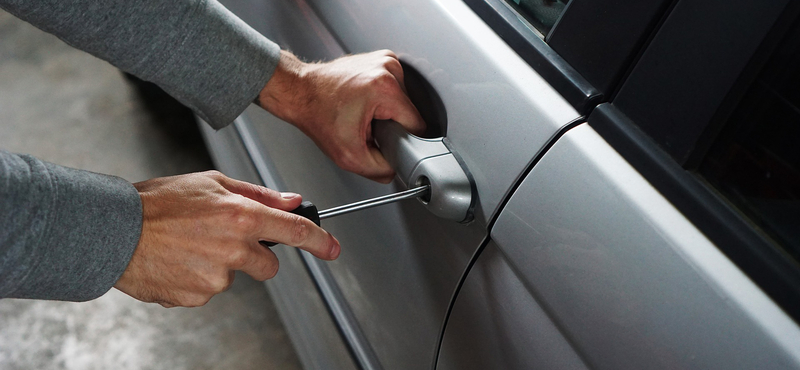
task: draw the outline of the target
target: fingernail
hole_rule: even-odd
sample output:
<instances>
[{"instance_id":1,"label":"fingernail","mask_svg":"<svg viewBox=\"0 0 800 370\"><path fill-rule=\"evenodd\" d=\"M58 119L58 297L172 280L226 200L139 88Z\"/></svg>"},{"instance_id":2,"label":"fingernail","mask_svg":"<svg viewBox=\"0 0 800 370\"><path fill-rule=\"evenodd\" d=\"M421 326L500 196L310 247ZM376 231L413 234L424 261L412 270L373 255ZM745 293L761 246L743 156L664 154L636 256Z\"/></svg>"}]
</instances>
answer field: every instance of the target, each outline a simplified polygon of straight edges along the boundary
<instances>
[{"instance_id":1,"label":"fingernail","mask_svg":"<svg viewBox=\"0 0 800 370\"><path fill-rule=\"evenodd\" d=\"M284 199L293 199L299 196L300 195L295 193L289 192L281 192L281 197Z\"/></svg>"},{"instance_id":2,"label":"fingernail","mask_svg":"<svg viewBox=\"0 0 800 370\"><path fill-rule=\"evenodd\" d=\"M334 246L331 248L330 259L333 260L337 259L341 251L341 248L339 242L334 238L333 238L335 242Z\"/></svg>"}]
</instances>

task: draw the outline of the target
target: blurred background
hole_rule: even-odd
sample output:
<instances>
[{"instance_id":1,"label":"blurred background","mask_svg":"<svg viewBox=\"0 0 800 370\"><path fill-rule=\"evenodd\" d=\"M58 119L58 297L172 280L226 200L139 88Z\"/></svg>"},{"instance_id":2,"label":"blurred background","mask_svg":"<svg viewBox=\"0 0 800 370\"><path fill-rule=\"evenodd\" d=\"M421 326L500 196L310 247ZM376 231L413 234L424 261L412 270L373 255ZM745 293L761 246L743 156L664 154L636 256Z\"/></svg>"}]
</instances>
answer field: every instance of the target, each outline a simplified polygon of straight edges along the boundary
<instances>
[{"instance_id":1,"label":"blurred background","mask_svg":"<svg viewBox=\"0 0 800 370\"><path fill-rule=\"evenodd\" d=\"M119 176L133 182L158 177L213 169L191 112L167 96L156 87L125 75L109 64L80 51L0 10L0 150L30 154L44 160L66 166ZM239 273L231 290L215 297L205 307L165 309L156 304L142 303L114 289L97 300L81 303L0 299L0 369L300 369L299 363L274 307L263 285Z\"/></svg>"}]
</instances>

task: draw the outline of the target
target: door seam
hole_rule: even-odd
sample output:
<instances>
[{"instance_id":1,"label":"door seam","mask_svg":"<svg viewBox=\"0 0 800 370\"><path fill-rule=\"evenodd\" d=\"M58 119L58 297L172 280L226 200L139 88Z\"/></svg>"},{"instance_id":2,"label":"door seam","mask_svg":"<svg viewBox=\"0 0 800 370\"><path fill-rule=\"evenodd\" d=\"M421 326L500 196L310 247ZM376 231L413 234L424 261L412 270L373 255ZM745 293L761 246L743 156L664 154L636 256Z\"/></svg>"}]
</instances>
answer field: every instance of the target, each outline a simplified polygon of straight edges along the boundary
<instances>
[{"instance_id":1,"label":"door seam","mask_svg":"<svg viewBox=\"0 0 800 370\"><path fill-rule=\"evenodd\" d=\"M487 226L487 233L484 239L471 257L454 290L444 316L442 323L432 364L431 369L436 370L447 325L459 293L470 272L480 255L491 240L491 232L500 214L519 187L535 166L541 159L558 140L571 129L585 122L585 116L580 116L560 128L528 165L513 185L500 204L497 208Z\"/></svg>"}]
</instances>

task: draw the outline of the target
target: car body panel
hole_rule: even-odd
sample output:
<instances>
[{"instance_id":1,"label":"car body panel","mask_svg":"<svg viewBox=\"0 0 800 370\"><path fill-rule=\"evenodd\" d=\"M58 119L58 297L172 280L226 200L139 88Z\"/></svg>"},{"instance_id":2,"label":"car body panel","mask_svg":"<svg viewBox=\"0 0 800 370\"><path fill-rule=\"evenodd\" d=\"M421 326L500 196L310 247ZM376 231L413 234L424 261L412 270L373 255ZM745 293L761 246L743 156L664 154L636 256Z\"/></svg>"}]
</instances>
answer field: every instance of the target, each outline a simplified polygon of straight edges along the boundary
<instances>
[{"instance_id":1,"label":"car body panel","mask_svg":"<svg viewBox=\"0 0 800 370\"><path fill-rule=\"evenodd\" d=\"M590 366L599 369L659 369L692 368L701 369L800 368L800 330L794 322L588 125L581 125L569 131L543 156L509 201L492 231L492 238L529 290Z\"/></svg>"},{"instance_id":2,"label":"car body panel","mask_svg":"<svg viewBox=\"0 0 800 370\"><path fill-rule=\"evenodd\" d=\"M428 367L433 360L442 320L447 310L452 292L471 256L486 236L485 228L478 223L465 225L435 217L414 199L324 220L323 227L335 235L342 245L342 252L338 260L326 264L358 321L357 325L366 336L384 367L389 368L413 368ZM273 143L263 145L268 155L274 157L278 173L295 172L291 178L285 179L287 189L298 192L322 209L400 190L399 184L381 185L361 178L336 168L321 152L315 151L313 143L298 131L264 112L253 109L248 111L260 140L281 137Z\"/></svg>"},{"instance_id":3,"label":"car body panel","mask_svg":"<svg viewBox=\"0 0 800 370\"><path fill-rule=\"evenodd\" d=\"M329 60L350 52L389 48L398 53L403 61L417 69L439 94L447 111L447 145L458 156L474 179L477 188L476 220L466 225L437 218L413 200L325 220L322 225L339 239L343 247L340 259L326 265L354 316L355 324L364 335L383 367L403 369L431 367L435 358L442 325L454 291L471 257L487 236L487 221L535 156L560 129L580 116L462 3L450 2L447 8L420 1L415 4L400 1L377 3L360 2L336 3L362 12L372 10L376 14L361 20L357 34L348 35L333 24L323 16L318 18L312 9L321 9L322 3L298 2L243 3L229 5L235 12L244 13L244 19L285 48L308 60ZM264 155L274 164L275 176L284 181L287 190L299 192L322 209L400 190L401 184L380 185L339 169L300 131L258 108L252 107L244 114L252 123L254 138ZM384 25L403 20L414 21L408 27L419 32L400 32ZM416 9L424 18L385 11L399 8ZM263 14L265 18L254 17L249 13ZM310 336L315 334L308 331L297 335ZM453 17L451 11L461 12L461 16ZM341 42L342 48L337 48L333 40ZM360 50L356 44L366 42Z\"/></svg>"},{"instance_id":4,"label":"car body panel","mask_svg":"<svg viewBox=\"0 0 800 370\"><path fill-rule=\"evenodd\" d=\"M685 368L800 368L800 328L588 124L572 125L585 119L461 0L291 0L227 0L225 4L259 31L306 60L330 60L346 54L388 48L396 52L405 65L413 67L438 95L446 112L446 144L475 183L475 220L465 225L437 218L414 199L322 221L323 226L341 240L342 256L335 262L312 262L326 273L313 275L307 257L290 248L275 247L283 265L279 276L268 284L304 364L308 368L386 368L390 369L535 368L662 369ZM300 131L254 106L246 111L236 129L247 128L251 160L269 163L256 179L276 188L298 192L322 209L405 189L399 181L383 186L339 169ZM245 178L249 167L233 163L242 160L242 143L232 139L210 146L233 154L215 156L223 170ZM377 361L365 363L353 346L353 339ZM326 296L321 286L333 286L337 294ZM348 314L337 316L330 307L343 307Z\"/></svg>"},{"instance_id":5,"label":"car body panel","mask_svg":"<svg viewBox=\"0 0 800 370\"><path fill-rule=\"evenodd\" d=\"M491 240L481 253L459 293L447 324L436 370L537 369L588 369L581 358L535 298L495 242Z\"/></svg>"}]
</instances>

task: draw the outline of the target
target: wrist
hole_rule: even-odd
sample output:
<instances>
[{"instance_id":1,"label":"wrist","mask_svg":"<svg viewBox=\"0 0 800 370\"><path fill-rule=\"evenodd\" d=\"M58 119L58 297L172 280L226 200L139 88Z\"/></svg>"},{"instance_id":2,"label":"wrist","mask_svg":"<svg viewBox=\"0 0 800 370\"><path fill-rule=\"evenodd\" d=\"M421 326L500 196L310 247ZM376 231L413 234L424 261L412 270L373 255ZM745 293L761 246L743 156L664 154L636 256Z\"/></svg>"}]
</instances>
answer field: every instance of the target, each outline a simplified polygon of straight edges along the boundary
<instances>
[{"instance_id":1,"label":"wrist","mask_svg":"<svg viewBox=\"0 0 800 370\"><path fill-rule=\"evenodd\" d=\"M289 52L282 50L279 63L270 79L258 95L257 102L259 106L281 119L295 125L302 120L300 116L303 107L310 99L311 92L307 80L310 64L305 63Z\"/></svg>"}]
</instances>

